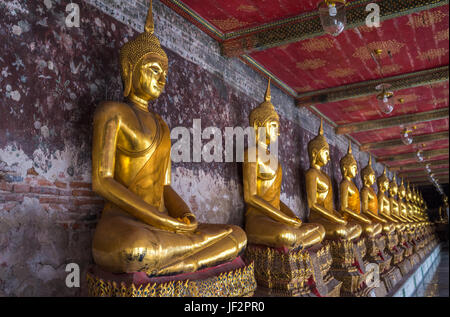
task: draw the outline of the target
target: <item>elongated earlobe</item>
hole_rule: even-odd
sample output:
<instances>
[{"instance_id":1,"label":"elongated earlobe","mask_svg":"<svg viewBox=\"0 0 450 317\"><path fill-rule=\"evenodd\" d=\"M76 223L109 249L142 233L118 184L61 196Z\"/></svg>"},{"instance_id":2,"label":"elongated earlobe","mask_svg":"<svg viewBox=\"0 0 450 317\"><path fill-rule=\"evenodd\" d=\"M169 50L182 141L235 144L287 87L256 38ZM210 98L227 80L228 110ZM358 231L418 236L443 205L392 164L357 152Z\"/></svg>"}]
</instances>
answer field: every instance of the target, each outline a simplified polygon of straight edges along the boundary
<instances>
[{"instance_id":1,"label":"elongated earlobe","mask_svg":"<svg viewBox=\"0 0 450 317\"><path fill-rule=\"evenodd\" d=\"M131 91L132 82L131 63L127 62L126 65L122 66L124 67L123 71L124 85L124 97L128 97Z\"/></svg>"}]
</instances>

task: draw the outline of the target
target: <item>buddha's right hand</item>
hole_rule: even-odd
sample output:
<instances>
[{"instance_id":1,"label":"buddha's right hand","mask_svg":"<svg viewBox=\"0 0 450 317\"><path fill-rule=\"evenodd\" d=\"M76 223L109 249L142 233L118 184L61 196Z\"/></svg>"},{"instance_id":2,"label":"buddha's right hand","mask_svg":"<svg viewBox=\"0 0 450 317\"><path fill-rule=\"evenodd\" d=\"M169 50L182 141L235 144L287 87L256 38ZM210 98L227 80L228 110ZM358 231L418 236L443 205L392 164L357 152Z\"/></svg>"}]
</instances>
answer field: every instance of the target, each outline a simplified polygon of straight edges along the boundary
<instances>
[{"instance_id":1,"label":"buddha's right hand","mask_svg":"<svg viewBox=\"0 0 450 317\"><path fill-rule=\"evenodd\" d=\"M292 222L288 223L296 228L299 228L302 224L302 220L297 217L293 217L292 216L291 221Z\"/></svg>"}]
</instances>

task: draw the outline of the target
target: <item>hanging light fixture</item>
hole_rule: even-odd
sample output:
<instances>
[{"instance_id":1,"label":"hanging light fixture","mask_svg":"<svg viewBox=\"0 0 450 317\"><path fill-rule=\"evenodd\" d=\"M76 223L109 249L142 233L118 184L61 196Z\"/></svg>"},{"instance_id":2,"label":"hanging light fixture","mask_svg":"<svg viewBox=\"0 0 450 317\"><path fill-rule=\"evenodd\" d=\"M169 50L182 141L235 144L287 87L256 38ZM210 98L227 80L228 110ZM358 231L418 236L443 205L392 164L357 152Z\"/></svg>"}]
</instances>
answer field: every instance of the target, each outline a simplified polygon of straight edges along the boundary
<instances>
[{"instance_id":1,"label":"hanging light fixture","mask_svg":"<svg viewBox=\"0 0 450 317\"><path fill-rule=\"evenodd\" d=\"M431 167L429 163L425 165L425 170L429 173L431 173Z\"/></svg>"},{"instance_id":2,"label":"hanging light fixture","mask_svg":"<svg viewBox=\"0 0 450 317\"><path fill-rule=\"evenodd\" d=\"M416 160L419 162L423 162L424 160L423 153L422 155L422 150L418 149L420 150L417 150L415 154L416 154Z\"/></svg>"},{"instance_id":3,"label":"hanging light fixture","mask_svg":"<svg viewBox=\"0 0 450 317\"><path fill-rule=\"evenodd\" d=\"M393 111L394 107L394 93L388 89L391 88L391 84L383 83L378 85L374 88L376 89L378 93L376 97L378 102L378 106L381 111L386 114L390 114Z\"/></svg>"},{"instance_id":4,"label":"hanging light fixture","mask_svg":"<svg viewBox=\"0 0 450 317\"><path fill-rule=\"evenodd\" d=\"M346 0L324 0L319 3L318 8L320 19L324 32L334 36L338 36L345 29L346 23L346 17L345 8Z\"/></svg>"},{"instance_id":5,"label":"hanging light fixture","mask_svg":"<svg viewBox=\"0 0 450 317\"><path fill-rule=\"evenodd\" d=\"M413 140L413 139L410 133L413 131L411 131L406 128L402 131L401 135L401 139L403 143L403 144L408 145L412 144Z\"/></svg>"},{"instance_id":6,"label":"hanging light fixture","mask_svg":"<svg viewBox=\"0 0 450 317\"><path fill-rule=\"evenodd\" d=\"M406 145L408 145L412 144L413 140L413 138L411 134L416 128L416 126L414 126L411 128L405 127L401 133L401 138L402 142Z\"/></svg>"}]
</instances>

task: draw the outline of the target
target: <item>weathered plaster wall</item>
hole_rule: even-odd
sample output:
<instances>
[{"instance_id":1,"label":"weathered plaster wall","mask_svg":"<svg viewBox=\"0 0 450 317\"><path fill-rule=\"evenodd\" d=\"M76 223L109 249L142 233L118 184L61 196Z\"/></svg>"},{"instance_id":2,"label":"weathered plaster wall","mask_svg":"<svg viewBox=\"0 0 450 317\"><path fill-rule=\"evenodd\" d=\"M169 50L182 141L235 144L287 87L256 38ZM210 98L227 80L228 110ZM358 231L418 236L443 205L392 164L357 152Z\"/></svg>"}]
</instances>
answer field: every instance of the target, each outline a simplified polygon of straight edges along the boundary
<instances>
[{"instance_id":1,"label":"weathered plaster wall","mask_svg":"<svg viewBox=\"0 0 450 317\"><path fill-rule=\"evenodd\" d=\"M71 1L53 0L15 0L0 2L0 277L0 295L23 295L74 296L82 294L81 289L70 289L65 286L65 264L73 262L78 263L84 273L91 261L90 246L93 231L103 200L90 191L92 114L101 100L122 100L122 86L119 75L118 52L121 45L143 28L148 2L140 0L76 0L81 9L81 28L65 27L65 5ZM171 128L178 126L192 127L193 119L202 119L202 128L213 126L222 128L248 125L248 114L263 98L267 81L238 60L221 58L217 43L159 2L154 0L156 32L169 56L170 67L166 93L150 107L161 114ZM188 203L201 222L243 224L242 173L239 163L172 163L172 185ZM319 122L307 109L296 109L293 99L273 86L272 101L281 116L280 156L283 166L282 198L303 220L308 212L305 203L304 174L309 165L307 154L307 143L317 133ZM340 180L339 161L346 151L347 139L334 135L331 127L325 125L325 133L331 146L332 163L325 170L333 177L336 201L337 186ZM367 155L354 147L354 154L361 167L367 162ZM380 174L382 167L377 163L375 168Z\"/></svg>"}]
</instances>

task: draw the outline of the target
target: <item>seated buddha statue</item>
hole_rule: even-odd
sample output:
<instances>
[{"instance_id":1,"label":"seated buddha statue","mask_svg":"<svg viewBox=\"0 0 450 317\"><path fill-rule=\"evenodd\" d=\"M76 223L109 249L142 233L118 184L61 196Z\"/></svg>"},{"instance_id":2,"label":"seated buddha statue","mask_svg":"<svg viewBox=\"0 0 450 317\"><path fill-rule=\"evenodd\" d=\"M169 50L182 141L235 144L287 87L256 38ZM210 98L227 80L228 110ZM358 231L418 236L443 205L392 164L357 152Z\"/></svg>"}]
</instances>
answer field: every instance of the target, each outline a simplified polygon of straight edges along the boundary
<instances>
[{"instance_id":1,"label":"seated buddha statue","mask_svg":"<svg viewBox=\"0 0 450 317\"><path fill-rule=\"evenodd\" d=\"M149 108L148 102L157 99L164 90L168 68L168 58L154 33L151 3L144 32L122 46L120 53L121 71L124 87L125 102L103 102L95 112L94 119L93 148L92 152L93 166L92 176L93 190L106 200L105 206L95 231L92 248L94 261L101 269L114 273L144 272L150 276L170 275L196 271L204 267L214 266L235 259L244 249L247 241L245 233L241 228L231 225L207 224L198 223L195 216L186 204L170 185L171 175L171 140L169 127L158 114Z\"/></svg>"},{"instance_id":2,"label":"seated buddha statue","mask_svg":"<svg viewBox=\"0 0 450 317\"><path fill-rule=\"evenodd\" d=\"M405 217L401 214L400 209L399 200L397 199L398 191L398 185L396 180L395 173L389 185L389 199L391 212L391 216L396 219L400 222L404 223L408 223L411 222L410 220Z\"/></svg>"},{"instance_id":3,"label":"seated buddha statue","mask_svg":"<svg viewBox=\"0 0 450 317\"><path fill-rule=\"evenodd\" d=\"M323 131L323 122L321 121L318 135L308 143L308 152L310 163L310 167L306 173L306 185L307 199L310 210L309 220L321 224L325 227L327 239L340 239L346 241L352 241L360 237L362 230L361 225L354 223L349 223L333 208L333 196L331 178L320 169L330 161L329 152L329 146L325 138Z\"/></svg>"},{"instance_id":4,"label":"seated buddha statue","mask_svg":"<svg viewBox=\"0 0 450 317\"><path fill-rule=\"evenodd\" d=\"M372 160L370 155L369 160L367 166L362 169L361 174L361 178L363 183L363 187L361 190L361 197L362 213L372 220L374 222L378 223L382 226L383 230L387 235L392 234L395 230L395 224L390 221L379 213L378 203L378 199L373 187L376 180L376 176L374 171L372 167Z\"/></svg>"},{"instance_id":5,"label":"seated buddha statue","mask_svg":"<svg viewBox=\"0 0 450 317\"><path fill-rule=\"evenodd\" d=\"M386 173L386 167L383 172L377 179L378 192L377 196L380 215L390 221L395 227L397 231L401 231L405 229L404 228L398 219L394 218L391 213L390 199L386 195L386 191L388 191L390 183Z\"/></svg>"},{"instance_id":6,"label":"seated buddha statue","mask_svg":"<svg viewBox=\"0 0 450 317\"><path fill-rule=\"evenodd\" d=\"M418 223L422 221L418 218L417 217L414 203L413 196L413 192L411 189L409 182L407 183L406 192L406 205L407 217L410 222L413 222Z\"/></svg>"},{"instance_id":7,"label":"seated buddha statue","mask_svg":"<svg viewBox=\"0 0 450 317\"><path fill-rule=\"evenodd\" d=\"M340 211L346 220L359 224L362 228L364 235L370 238L374 238L382 232L382 227L379 223L373 222L363 214L361 214L361 204L359 191L352 179L357 175L357 164L352 153L351 142L349 142L348 151L346 155L340 160L340 165L342 176L342 180L339 187L340 191Z\"/></svg>"},{"instance_id":8,"label":"seated buddha statue","mask_svg":"<svg viewBox=\"0 0 450 317\"><path fill-rule=\"evenodd\" d=\"M256 146L250 147L244 152L243 175L244 199L247 205L245 227L249 243L263 245L275 248L285 248L289 250L298 250L305 249L321 242L326 234L322 225L311 223L303 223L288 206L283 203L280 199L282 179L282 167L276 155L270 152L270 145L277 141L279 134L279 117L271 101L270 86L270 78L269 80L264 102L251 111L249 119L250 126L254 128L257 142Z\"/></svg>"}]
</instances>

